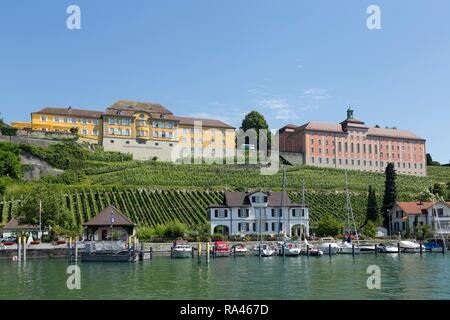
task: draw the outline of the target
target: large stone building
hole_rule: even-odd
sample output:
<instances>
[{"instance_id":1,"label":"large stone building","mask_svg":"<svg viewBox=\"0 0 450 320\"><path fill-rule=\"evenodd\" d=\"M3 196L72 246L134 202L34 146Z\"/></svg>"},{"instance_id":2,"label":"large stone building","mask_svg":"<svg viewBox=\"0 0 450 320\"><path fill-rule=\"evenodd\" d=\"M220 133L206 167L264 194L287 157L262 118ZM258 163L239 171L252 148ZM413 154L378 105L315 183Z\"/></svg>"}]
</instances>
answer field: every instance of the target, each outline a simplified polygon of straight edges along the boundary
<instances>
[{"instance_id":1,"label":"large stone building","mask_svg":"<svg viewBox=\"0 0 450 320\"><path fill-rule=\"evenodd\" d=\"M390 162L394 163L398 173L425 176L426 172L426 153L425 140L411 132L405 130L369 127L362 121L353 118L353 111L349 108L347 112L347 118L339 124L334 124L315 122L309 122L301 126L289 124L280 129L280 154L292 162L314 166L359 170L371 172L384 172L386 165Z\"/></svg>"},{"instance_id":2,"label":"large stone building","mask_svg":"<svg viewBox=\"0 0 450 320\"><path fill-rule=\"evenodd\" d=\"M119 151L133 154L134 159L141 160L148 160L155 158L168 161L190 156L209 158L219 157L234 151L235 141L235 128L219 120L183 117L176 116L160 104L121 100L108 107L105 112L76 109L71 107L63 108L46 108L31 114L31 123L17 122L12 123L13 127L21 129L30 129L35 131L66 132L76 129L80 137L80 141L102 145L106 151Z\"/></svg>"}]
</instances>

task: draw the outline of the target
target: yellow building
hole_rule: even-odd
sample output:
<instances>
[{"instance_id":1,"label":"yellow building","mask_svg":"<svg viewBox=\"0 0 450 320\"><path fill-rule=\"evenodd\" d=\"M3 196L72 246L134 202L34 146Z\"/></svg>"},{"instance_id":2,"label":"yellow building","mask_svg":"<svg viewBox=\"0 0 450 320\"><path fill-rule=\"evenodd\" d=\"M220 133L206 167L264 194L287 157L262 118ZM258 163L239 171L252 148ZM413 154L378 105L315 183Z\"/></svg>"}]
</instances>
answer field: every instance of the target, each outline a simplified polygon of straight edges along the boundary
<instances>
[{"instance_id":1,"label":"yellow building","mask_svg":"<svg viewBox=\"0 0 450 320\"><path fill-rule=\"evenodd\" d=\"M29 129L36 131L56 132L67 133L74 132L79 134L81 141L97 144L101 141L102 133L102 113L103 112L77 109L70 107L65 108L44 108L37 112L31 113L31 123L19 122L13 122L12 127L20 129Z\"/></svg>"},{"instance_id":2,"label":"yellow building","mask_svg":"<svg viewBox=\"0 0 450 320\"><path fill-rule=\"evenodd\" d=\"M19 129L30 128L36 131L63 132L70 132L76 127L81 141L103 145L105 150L131 153L136 160L148 160L156 158L167 161L173 161L178 158L187 156L220 157L224 155L233 153L235 148L235 128L219 120L182 117L175 116L172 112L161 105L156 103L147 103L124 100L120 100L107 108L105 112L93 111L70 108L45 108L32 114L31 123L15 122L12 126Z\"/></svg>"}]
</instances>

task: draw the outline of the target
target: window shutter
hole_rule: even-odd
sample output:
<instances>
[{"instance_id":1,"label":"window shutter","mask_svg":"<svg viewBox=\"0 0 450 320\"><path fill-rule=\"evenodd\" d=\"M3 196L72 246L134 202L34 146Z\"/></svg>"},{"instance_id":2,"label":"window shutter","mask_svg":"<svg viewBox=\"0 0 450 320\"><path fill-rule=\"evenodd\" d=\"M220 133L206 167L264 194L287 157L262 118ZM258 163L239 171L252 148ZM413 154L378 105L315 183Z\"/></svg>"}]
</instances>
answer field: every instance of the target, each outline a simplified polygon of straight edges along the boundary
<instances>
[{"instance_id":1,"label":"window shutter","mask_svg":"<svg viewBox=\"0 0 450 320\"><path fill-rule=\"evenodd\" d=\"M228 211L226 208L224 211L224 217L227 218L228 216Z\"/></svg>"},{"instance_id":2,"label":"window shutter","mask_svg":"<svg viewBox=\"0 0 450 320\"><path fill-rule=\"evenodd\" d=\"M217 210L213 210L215 211L214 215L217 219L218 215L218 210L216 209Z\"/></svg>"}]
</instances>

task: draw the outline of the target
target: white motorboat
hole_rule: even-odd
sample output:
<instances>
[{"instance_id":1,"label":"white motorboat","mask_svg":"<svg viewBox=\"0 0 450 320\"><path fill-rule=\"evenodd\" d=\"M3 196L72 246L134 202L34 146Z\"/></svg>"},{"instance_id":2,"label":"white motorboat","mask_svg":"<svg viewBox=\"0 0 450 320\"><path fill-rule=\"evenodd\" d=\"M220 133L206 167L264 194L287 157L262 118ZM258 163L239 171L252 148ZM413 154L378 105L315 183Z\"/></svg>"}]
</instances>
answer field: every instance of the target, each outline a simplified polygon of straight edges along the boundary
<instances>
[{"instance_id":1,"label":"white motorboat","mask_svg":"<svg viewBox=\"0 0 450 320\"><path fill-rule=\"evenodd\" d=\"M237 256L244 256L248 253L248 249L243 245L239 244L235 245L234 245L231 250L233 254L235 254Z\"/></svg>"},{"instance_id":2,"label":"white motorboat","mask_svg":"<svg viewBox=\"0 0 450 320\"><path fill-rule=\"evenodd\" d=\"M360 253L375 253L375 245L370 244L367 244L363 245L359 245L358 248L360 249Z\"/></svg>"},{"instance_id":3,"label":"white motorboat","mask_svg":"<svg viewBox=\"0 0 450 320\"><path fill-rule=\"evenodd\" d=\"M276 254L276 250L270 245L266 244L257 244L253 249L255 255L258 256L267 257L272 256Z\"/></svg>"},{"instance_id":4,"label":"white motorboat","mask_svg":"<svg viewBox=\"0 0 450 320\"><path fill-rule=\"evenodd\" d=\"M404 240L406 241L400 241L399 243L400 249L402 252L411 253L416 253L420 252L421 246L422 246L422 251L425 251L425 247L416 242L414 241L410 241Z\"/></svg>"},{"instance_id":5,"label":"white motorboat","mask_svg":"<svg viewBox=\"0 0 450 320\"><path fill-rule=\"evenodd\" d=\"M191 246L189 246L187 241L181 240L176 240L172 249L172 257L175 258L187 258L192 257L193 250Z\"/></svg>"},{"instance_id":6,"label":"white motorboat","mask_svg":"<svg viewBox=\"0 0 450 320\"><path fill-rule=\"evenodd\" d=\"M324 237L319 240L319 244L318 246L319 250L323 252L323 254L336 254L338 250L338 247L333 237Z\"/></svg>"},{"instance_id":7,"label":"white motorboat","mask_svg":"<svg viewBox=\"0 0 450 320\"><path fill-rule=\"evenodd\" d=\"M301 251L301 249L299 246L292 242L280 242L278 248L278 254L281 256L299 256Z\"/></svg>"},{"instance_id":8,"label":"white motorboat","mask_svg":"<svg viewBox=\"0 0 450 320\"><path fill-rule=\"evenodd\" d=\"M306 239L304 241L304 245L301 250L300 254L302 255L313 256L320 256L324 254L324 252L318 247L310 245Z\"/></svg>"},{"instance_id":9,"label":"white motorboat","mask_svg":"<svg viewBox=\"0 0 450 320\"><path fill-rule=\"evenodd\" d=\"M337 244L338 246L338 253L341 254L353 254L353 253L357 254L361 253L361 251L360 247L353 245L351 242L347 241L342 241L342 242Z\"/></svg>"},{"instance_id":10,"label":"white motorboat","mask_svg":"<svg viewBox=\"0 0 450 320\"><path fill-rule=\"evenodd\" d=\"M390 244L384 245L386 244L381 243L377 245L378 249L378 252L383 253L398 253L398 246Z\"/></svg>"}]
</instances>

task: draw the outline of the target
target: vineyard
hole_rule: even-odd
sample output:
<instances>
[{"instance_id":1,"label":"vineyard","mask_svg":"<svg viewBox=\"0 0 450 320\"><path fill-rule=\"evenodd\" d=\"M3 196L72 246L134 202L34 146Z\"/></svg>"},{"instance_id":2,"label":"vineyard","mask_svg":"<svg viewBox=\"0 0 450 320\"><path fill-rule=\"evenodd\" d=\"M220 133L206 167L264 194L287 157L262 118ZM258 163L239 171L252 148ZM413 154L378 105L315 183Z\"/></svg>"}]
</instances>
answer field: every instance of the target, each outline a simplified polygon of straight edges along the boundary
<instances>
[{"instance_id":1,"label":"vineyard","mask_svg":"<svg viewBox=\"0 0 450 320\"><path fill-rule=\"evenodd\" d=\"M95 185L108 185L113 186L118 185L139 186L157 188L171 188L175 187L184 188L194 188L222 190L250 189L263 188L276 190L281 188L282 174L281 169L276 175L262 176L259 169L246 166L228 165L178 165L170 163L154 162L142 162L116 163L103 166L99 162L89 163L84 170L87 177L85 183ZM302 166L287 167L287 190L298 191L302 188L302 180L305 180L306 188L310 190L345 190L344 170L341 170ZM415 196L434 183L448 183L450 179L450 168L430 168L429 177L398 175L397 180L398 191L401 196L409 197ZM348 171L349 190L356 192L367 192L368 185L372 185L379 195L384 191L384 174L356 171Z\"/></svg>"},{"instance_id":2,"label":"vineyard","mask_svg":"<svg viewBox=\"0 0 450 320\"><path fill-rule=\"evenodd\" d=\"M209 204L223 202L223 191L182 190L154 190L141 188L97 187L81 189L67 188L65 203L70 211L73 225L80 225L90 219L104 207L113 204L141 226L154 226L158 224L166 224L172 221L179 221L187 225L199 225L207 222L206 209ZM344 222L346 221L345 200L345 193L334 191L311 191L305 193L306 203L310 206L312 227L323 215L332 215ZM365 193L351 193L351 201L357 223L360 224L364 221L367 198ZM2 221L6 222L16 212L18 204L17 200L6 201L6 197L0 205L0 211L2 215ZM296 191L289 191L292 201L301 202L301 193Z\"/></svg>"},{"instance_id":3,"label":"vineyard","mask_svg":"<svg viewBox=\"0 0 450 320\"><path fill-rule=\"evenodd\" d=\"M17 214L20 200L25 194L30 194L32 186L39 186L44 183L55 186L63 191L62 199L66 207L71 212L72 225L79 226L108 205L113 204L141 226L152 226L178 221L190 226L207 223L206 207L213 203L222 203L224 194L226 190L250 191L258 189L280 191L282 183L282 169L275 175L262 176L259 167L246 165L182 164L154 161L135 161L121 154L104 152L100 150L92 153L77 145L64 144L45 149L33 146L21 145L22 150L28 152L60 169L64 169L65 173L58 177L48 176L37 182L29 183L17 181L8 185L0 202L0 222L4 223ZM331 169L303 166L289 166L285 168L287 173L287 189L293 201L299 202L304 180L306 189L306 204L310 206L312 227L323 215L332 215L344 222L346 221L345 200L345 175L343 170ZM367 191L369 184L375 189L380 207L384 188L385 174L356 171L348 171L348 188L350 192L353 209L358 224L362 223L366 214ZM396 180L398 200L405 201L417 200L419 193L437 183L450 183L450 167L428 167L428 177L398 175Z\"/></svg>"}]
</instances>

